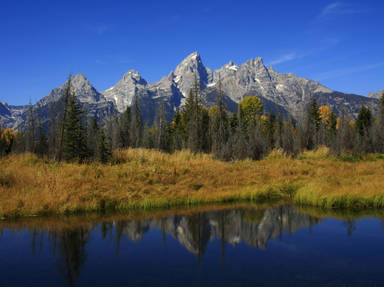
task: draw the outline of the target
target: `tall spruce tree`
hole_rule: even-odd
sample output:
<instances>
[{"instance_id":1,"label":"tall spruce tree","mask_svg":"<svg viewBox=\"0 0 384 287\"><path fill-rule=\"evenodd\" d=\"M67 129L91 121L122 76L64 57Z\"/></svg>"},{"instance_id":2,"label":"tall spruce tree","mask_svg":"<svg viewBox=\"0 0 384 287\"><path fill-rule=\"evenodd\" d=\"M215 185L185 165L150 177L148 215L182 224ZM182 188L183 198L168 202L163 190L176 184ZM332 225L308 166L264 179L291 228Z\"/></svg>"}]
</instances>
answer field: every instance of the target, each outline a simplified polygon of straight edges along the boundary
<instances>
[{"instance_id":1,"label":"tall spruce tree","mask_svg":"<svg viewBox=\"0 0 384 287\"><path fill-rule=\"evenodd\" d=\"M71 97L71 85L72 77L73 76L69 75L66 85L65 93L63 97L58 103L62 102L63 106L62 112L62 116L60 128L60 135L58 145L57 156L57 160L61 162L63 155L65 131L65 127L67 119L67 112Z\"/></svg>"},{"instance_id":2,"label":"tall spruce tree","mask_svg":"<svg viewBox=\"0 0 384 287\"><path fill-rule=\"evenodd\" d=\"M185 113L181 113L179 109L180 108L177 108L170 128L171 132L171 151L180 150L185 147L186 147L187 137L186 130Z\"/></svg>"},{"instance_id":3,"label":"tall spruce tree","mask_svg":"<svg viewBox=\"0 0 384 287\"><path fill-rule=\"evenodd\" d=\"M75 94L72 94L69 99L68 109L64 124L63 141L63 158L68 161L77 160L81 162L87 158L89 154L87 148L84 129L82 123L83 114L81 109L80 104L77 100Z\"/></svg>"},{"instance_id":4,"label":"tall spruce tree","mask_svg":"<svg viewBox=\"0 0 384 287\"><path fill-rule=\"evenodd\" d=\"M42 123L41 114L40 108L38 108L38 126L37 130L38 136L38 140L36 144L35 150L37 154L41 157L47 156L48 154L49 149L48 144L48 140L45 133Z\"/></svg>"},{"instance_id":5,"label":"tall spruce tree","mask_svg":"<svg viewBox=\"0 0 384 287\"><path fill-rule=\"evenodd\" d=\"M134 98L134 102L132 110L131 128L131 132L130 136L131 144L132 147L140 147L142 142L143 131L143 127L141 115L140 105L138 96L136 95Z\"/></svg>"},{"instance_id":6,"label":"tall spruce tree","mask_svg":"<svg viewBox=\"0 0 384 287\"><path fill-rule=\"evenodd\" d=\"M306 125L304 126L305 146L306 149L311 150L316 148L318 144L319 140L319 132L321 121L318 104L316 99L314 97L307 109L306 121Z\"/></svg>"},{"instance_id":7,"label":"tall spruce tree","mask_svg":"<svg viewBox=\"0 0 384 287\"><path fill-rule=\"evenodd\" d=\"M125 147L125 148L130 146L131 125L131 109L128 105L125 111L121 116L120 123L120 135L122 143L122 146Z\"/></svg>"},{"instance_id":8,"label":"tall spruce tree","mask_svg":"<svg viewBox=\"0 0 384 287\"><path fill-rule=\"evenodd\" d=\"M154 142L155 147L161 150L165 151L169 151L169 127L167 119L165 110L164 103L159 103L155 119L156 130L155 131L155 144Z\"/></svg>"},{"instance_id":9,"label":"tall spruce tree","mask_svg":"<svg viewBox=\"0 0 384 287\"><path fill-rule=\"evenodd\" d=\"M96 116L92 119L91 119L87 126L87 146L89 154L90 157L94 159L99 159L99 128L100 130L97 120Z\"/></svg>"},{"instance_id":10,"label":"tall spruce tree","mask_svg":"<svg viewBox=\"0 0 384 287\"><path fill-rule=\"evenodd\" d=\"M111 160L112 154L111 148L106 138L105 133L103 128L100 128L99 130L98 143L98 151L97 155L100 162L105 164L106 163Z\"/></svg>"},{"instance_id":11,"label":"tall spruce tree","mask_svg":"<svg viewBox=\"0 0 384 287\"><path fill-rule=\"evenodd\" d=\"M26 136L26 150L27 152L34 153L35 151L35 140L36 140L35 136L36 128L35 123L34 110L33 106L30 101L30 103L28 109L27 119Z\"/></svg>"},{"instance_id":12,"label":"tall spruce tree","mask_svg":"<svg viewBox=\"0 0 384 287\"><path fill-rule=\"evenodd\" d=\"M213 128L212 135L212 151L217 157L222 158L224 157L224 148L228 140L228 120L227 113L224 100L224 94L222 88L221 76L219 75L217 97L217 104L218 110L212 118L213 124L211 124L212 130Z\"/></svg>"},{"instance_id":13,"label":"tall spruce tree","mask_svg":"<svg viewBox=\"0 0 384 287\"><path fill-rule=\"evenodd\" d=\"M202 150L203 142L202 138L203 132L202 128L203 116L203 110L201 105L202 101L200 91L200 83L195 73L194 81L193 85L186 100L185 108L184 109L184 113L186 120L186 128L188 139L187 146L190 150L194 152L198 152Z\"/></svg>"},{"instance_id":14,"label":"tall spruce tree","mask_svg":"<svg viewBox=\"0 0 384 287\"><path fill-rule=\"evenodd\" d=\"M378 112L377 113L377 118L374 124L373 135L373 140L375 152L382 153L384 153L384 94L383 94L378 103L377 108Z\"/></svg>"}]
</instances>

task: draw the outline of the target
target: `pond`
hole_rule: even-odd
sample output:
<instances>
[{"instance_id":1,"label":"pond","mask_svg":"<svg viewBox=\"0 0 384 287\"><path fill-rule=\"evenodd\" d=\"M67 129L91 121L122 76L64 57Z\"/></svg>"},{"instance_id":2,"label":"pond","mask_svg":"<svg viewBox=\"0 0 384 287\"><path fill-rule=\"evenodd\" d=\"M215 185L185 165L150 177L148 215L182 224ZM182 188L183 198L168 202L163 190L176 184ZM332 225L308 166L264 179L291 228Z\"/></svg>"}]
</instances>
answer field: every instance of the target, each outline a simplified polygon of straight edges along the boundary
<instances>
[{"instance_id":1,"label":"pond","mask_svg":"<svg viewBox=\"0 0 384 287\"><path fill-rule=\"evenodd\" d=\"M278 206L274 207L245 205L196 208L192 209L123 214L36 218L0 222L0 286L283 286L384 286L383 266L384 254L384 240L383 217L381 213L361 214L328 213L320 210L300 209L293 206Z\"/></svg>"}]
</instances>

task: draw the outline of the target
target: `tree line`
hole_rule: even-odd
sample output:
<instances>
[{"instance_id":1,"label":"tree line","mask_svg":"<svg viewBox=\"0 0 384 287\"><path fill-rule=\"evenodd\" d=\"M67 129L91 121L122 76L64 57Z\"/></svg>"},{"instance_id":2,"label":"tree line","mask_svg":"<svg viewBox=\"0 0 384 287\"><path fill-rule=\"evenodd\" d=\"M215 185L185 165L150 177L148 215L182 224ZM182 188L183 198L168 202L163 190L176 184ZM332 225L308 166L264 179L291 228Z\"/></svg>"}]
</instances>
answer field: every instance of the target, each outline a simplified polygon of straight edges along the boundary
<instances>
[{"instance_id":1,"label":"tree line","mask_svg":"<svg viewBox=\"0 0 384 287\"><path fill-rule=\"evenodd\" d=\"M65 94L51 110L51 117L49 121L49 130L44 128L40 117L30 106L24 132L18 133L10 129L4 130L0 128L0 155L5 155L10 153L31 152L43 157L61 161L76 161L80 162L97 161L105 163L111 160L113 150L131 147L141 147L171 152L184 149L188 149L195 153L201 152L212 153L220 160L261 159L275 149L281 150L285 155L294 157L305 150L313 150L326 145L334 155L349 155L357 157L369 153L384 153L384 95L379 101L376 116L363 104L355 122L350 114L343 112L337 117L335 112L327 106L319 106L314 97L308 106L305 112L299 119L285 118L281 114L265 113L261 99L253 96L243 98L239 103L237 113L229 113L226 108L220 78L218 82L216 105L206 109L198 80L196 76L186 100L184 108L176 110L172 121L168 120L164 102L158 105L154 123L150 126L142 121L139 97L134 97L133 102L123 114L111 116L104 124L95 117L91 119L86 117L75 94L71 92L71 76L67 82Z\"/></svg>"}]
</instances>

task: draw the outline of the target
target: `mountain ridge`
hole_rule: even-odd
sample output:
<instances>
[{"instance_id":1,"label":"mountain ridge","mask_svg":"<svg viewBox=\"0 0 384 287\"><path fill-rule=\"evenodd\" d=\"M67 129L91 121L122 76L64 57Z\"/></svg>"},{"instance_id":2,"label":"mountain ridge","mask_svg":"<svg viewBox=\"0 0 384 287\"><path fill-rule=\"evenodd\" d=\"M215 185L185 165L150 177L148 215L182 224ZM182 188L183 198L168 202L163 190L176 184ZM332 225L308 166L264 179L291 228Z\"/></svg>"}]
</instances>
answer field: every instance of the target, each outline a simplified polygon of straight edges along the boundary
<instances>
[{"instance_id":1,"label":"mountain ridge","mask_svg":"<svg viewBox=\"0 0 384 287\"><path fill-rule=\"evenodd\" d=\"M239 65L231 61L214 71L204 65L199 52L193 52L183 59L176 68L157 82L151 83L144 79L138 71L132 70L127 71L113 86L104 91L98 91L81 72L72 77L72 90L77 96L88 116L103 119L125 111L127 107L132 105L134 97L138 96L145 122L152 123L158 104L162 102L170 120L177 108L183 108L187 96L196 76L199 82L201 92L207 107L215 104L217 93L217 84L220 80L225 102L229 111L236 112L238 102L246 96L258 96L263 100L267 114L271 111L277 112L297 118L302 115L308 102L314 97L318 99L321 104L326 104L335 109L338 114L346 110L355 118L362 103L374 110L377 102L376 94L366 97L358 95L350 95L332 90L318 82L298 76L292 73L277 73L272 66L266 67L261 56L251 59ZM5 103L0 105L0 120L5 127L11 127L17 129L22 129L26 120L27 106L9 108ZM66 81L62 86L55 88L34 105L34 109L39 110L39 115L43 115L43 122L48 120L49 110L53 104L59 101L65 91Z\"/></svg>"}]
</instances>

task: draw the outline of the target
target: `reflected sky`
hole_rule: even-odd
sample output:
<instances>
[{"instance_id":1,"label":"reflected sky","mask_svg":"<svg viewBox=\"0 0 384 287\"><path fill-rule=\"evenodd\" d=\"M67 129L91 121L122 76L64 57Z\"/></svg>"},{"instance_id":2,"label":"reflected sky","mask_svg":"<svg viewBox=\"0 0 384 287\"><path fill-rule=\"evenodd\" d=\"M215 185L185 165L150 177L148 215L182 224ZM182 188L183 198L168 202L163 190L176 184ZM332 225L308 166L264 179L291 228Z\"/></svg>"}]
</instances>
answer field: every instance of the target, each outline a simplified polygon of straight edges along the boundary
<instances>
[{"instance_id":1,"label":"reflected sky","mask_svg":"<svg viewBox=\"0 0 384 287\"><path fill-rule=\"evenodd\" d=\"M291 205L271 208L244 207L210 211L193 211L162 214L149 214L135 218L128 216L113 216L24 220L0 223L0 286L151 286L155 285L164 286L309 286L384 286L381 263L384 258L384 232L382 219L372 216L354 216L326 215L313 212L300 211Z\"/></svg>"}]
</instances>

